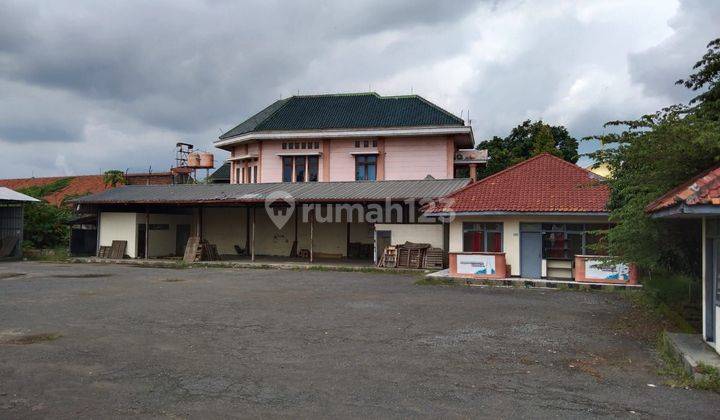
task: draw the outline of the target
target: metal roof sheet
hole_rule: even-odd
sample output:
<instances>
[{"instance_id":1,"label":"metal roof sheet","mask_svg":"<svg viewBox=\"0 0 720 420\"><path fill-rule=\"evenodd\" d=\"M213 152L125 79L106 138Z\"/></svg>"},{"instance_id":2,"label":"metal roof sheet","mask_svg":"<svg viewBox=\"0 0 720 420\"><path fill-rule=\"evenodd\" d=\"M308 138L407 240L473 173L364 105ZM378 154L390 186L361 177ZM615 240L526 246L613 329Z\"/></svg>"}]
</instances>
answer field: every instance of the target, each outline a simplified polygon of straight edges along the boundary
<instances>
[{"instance_id":1,"label":"metal roof sheet","mask_svg":"<svg viewBox=\"0 0 720 420\"><path fill-rule=\"evenodd\" d=\"M41 200L39 200L30 196L20 193L5 187L0 187L0 201L12 201L33 202L37 202Z\"/></svg>"},{"instance_id":2,"label":"metal roof sheet","mask_svg":"<svg viewBox=\"0 0 720 420\"><path fill-rule=\"evenodd\" d=\"M264 202L271 193L285 192L297 202L353 202L415 199L415 200L440 198L469 184L469 179L426 179L418 180L369 181L339 182L282 183L237 184L203 184L124 186L74 200L77 204L154 204L207 203L253 203Z\"/></svg>"}]
</instances>

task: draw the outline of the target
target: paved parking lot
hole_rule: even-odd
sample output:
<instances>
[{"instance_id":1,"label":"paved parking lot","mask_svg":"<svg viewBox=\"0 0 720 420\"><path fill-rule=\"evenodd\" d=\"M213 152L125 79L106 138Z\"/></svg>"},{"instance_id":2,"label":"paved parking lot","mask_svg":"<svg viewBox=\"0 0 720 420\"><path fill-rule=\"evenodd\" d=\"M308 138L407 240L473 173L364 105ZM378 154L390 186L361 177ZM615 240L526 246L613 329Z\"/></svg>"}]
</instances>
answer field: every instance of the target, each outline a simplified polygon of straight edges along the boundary
<instances>
[{"instance_id":1,"label":"paved parking lot","mask_svg":"<svg viewBox=\"0 0 720 420\"><path fill-rule=\"evenodd\" d=\"M631 417L718 418L720 395L710 392L665 387L645 328L632 328L636 315L627 300L615 293L428 286L414 286L415 277L385 274L306 271L203 269L157 269L112 265L21 263L0 264L0 417L102 417L117 416L166 417L486 417Z\"/></svg>"}]
</instances>

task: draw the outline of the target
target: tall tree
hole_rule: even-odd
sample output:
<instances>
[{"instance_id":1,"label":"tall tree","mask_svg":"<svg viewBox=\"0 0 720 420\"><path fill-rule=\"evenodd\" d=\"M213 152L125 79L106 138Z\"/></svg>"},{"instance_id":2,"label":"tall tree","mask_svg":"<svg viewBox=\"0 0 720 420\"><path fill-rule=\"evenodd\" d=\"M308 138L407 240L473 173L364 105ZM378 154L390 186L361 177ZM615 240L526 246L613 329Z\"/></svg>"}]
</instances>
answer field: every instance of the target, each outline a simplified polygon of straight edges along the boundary
<instances>
[{"instance_id":1,"label":"tall tree","mask_svg":"<svg viewBox=\"0 0 720 420\"><path fill-rule=\"evenodd\" d=\"M485 177L522 161L537 154L548 152L574 163L578 161L578 141L570 135L566 128L562 126L551 126L541 121L526 120L511 131L505 138L496 136L479 144L477 149L487 149L490 159L487 165L479 171L480 178Z\"/></svg>"},{"instance_id":2,"label":"tall tree","mask_svg":"<svg viewBox=\"0 0 720 420\"><path fill-rule=\"evenodd\" d=\"M589 155L598 162L608 164L614 178L607 180L612 190L609 206L611 220L616 223L608 232L608 245L610 253L648 268L664 268L698 275L700 228L696 221L664 221L649 217L644 210L648 204L675 186L720 162L720 112L720 82L720 39L708 44L708 53L695 65L696 72L685 81L677 82L696 90L708 88L688 105L675 105L633 121L613 121L605 125L624 127L624 131L591 137L608 146Z\"/></svg>"},{"instance_id":3,"label":"tall tree","mask_svg":"<svg viewBox=\"0 0 720 420\"><path fill-rule=\"evenodd\" d=\"M109 170L105 172L104 171L103 180L106 186L116 187L119 184L125 184L126 180L123 171L119 170Z\"/></svg>"}]
</instances>

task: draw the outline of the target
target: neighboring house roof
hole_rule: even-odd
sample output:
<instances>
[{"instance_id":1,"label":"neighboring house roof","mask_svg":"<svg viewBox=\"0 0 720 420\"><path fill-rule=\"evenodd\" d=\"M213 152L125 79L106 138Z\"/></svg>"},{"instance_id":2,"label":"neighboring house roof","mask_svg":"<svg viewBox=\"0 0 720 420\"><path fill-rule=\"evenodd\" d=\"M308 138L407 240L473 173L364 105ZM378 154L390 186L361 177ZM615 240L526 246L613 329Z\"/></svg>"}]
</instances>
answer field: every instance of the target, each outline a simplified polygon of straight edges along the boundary
<instances>
[{"instance_id":1,"label":"neighboring house roof","mask_svg":"<svg viewBox=\"0 0 720 420\"><path fill-rule=\"evenodd\" d=\"M158 186L124 186L93 195L79 198L75 202L81 204L166 204L221 203L263 203L270 194L282 192L289 194L296 202L355 202L415 199L437 199L467 185L469 179L445 179L439 180L364 181L342 182L228 184L193 184Z\"/></svg>"},{"instance_id":2,"label":"neighboring house roof","mask_svg":"<svg viewBox=\"0 0 720 420\"><path fill-rule=\"evenodd\" d=\"M18 190L31 187L41 187L64 180L69 179L69 183L61 189L52 192L42 198L49 203L55 205L60 205L66 197L74 197L101 192L108 188L104 183L102 175L84 175L80 176L54 177L29 178L19 179L0 179L0 186Z\"/></svg>"},{"instance_id":3,"label":"neighboring house roof","mask_svg":"<svg viewBox=\"0 0 720 420\"><path fill-rule=\"evenodd\" d=\"M0 187L0 201L26 202L36 202L40 200L34 198L5 187Z\"/></svg>"},{"instance_id":4,"label":"neighboring house roof","mask_svg":"<svg viewBox=\"0 0 720 420\"><path fill-rule=\"evenodd\" d=\"M309 130L412 127L465 126L464 121L458 117L417 95L399 96L381 96L376 93L359 93L355 94L338 94L295 96L277 101L219 137L222 140L253 132Z\"/></svg>"},{"instance_id":5,"label":"neighboring house roof","mask_svg":"<svg viewBox=\"0 0 720 420\"><path fill-rule=\"evenodd\" d=\"M225 162L216 170L209 176L210 180L214 183L229 183L230 179L230 169L231 167L230 162Z\"/></svg>"},{"instance_id":6,"label":"neighboring house roof","mask_svg":"<svg viewBox=\"0 0 720 420\"><path fill-rule=\"evenodd\" d=\"M607 214L606 206L610 193L609 187L600 182L602 178L585 169L545 152L469 185L445 198L431 213L516 213L591 213L601 215Z\"/></svg>"},{"instance_id":7,"label":"neighboring house roof","mask_svg":"<svg viewBox=\"0 0 720 420\"><path fill-rule=\"evenodd\" d=\"M671 190L648 205L645 210L649 213L655 213L673 208L677 209L677 213L693 213L692 208L696 208L708 206L720 206L720 166L710 169L694 177L675 188Z\"/></svg>"}]
</instances>

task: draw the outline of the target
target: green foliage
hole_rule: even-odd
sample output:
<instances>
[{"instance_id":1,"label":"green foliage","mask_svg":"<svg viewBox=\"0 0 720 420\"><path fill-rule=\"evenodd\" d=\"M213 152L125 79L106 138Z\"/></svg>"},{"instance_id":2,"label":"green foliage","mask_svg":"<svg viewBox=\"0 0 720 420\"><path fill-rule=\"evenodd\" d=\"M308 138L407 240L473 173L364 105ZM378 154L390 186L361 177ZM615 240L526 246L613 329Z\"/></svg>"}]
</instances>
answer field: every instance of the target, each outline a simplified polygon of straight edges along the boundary
<instances>
[{"instance_id":1,"label":"green foliage","mask_svg":"<svg viewBox=\"0 0 720 420\"><path fill-rule=\"evenodd\" d=\"M606 181L613 188L609 205L611 220L617 223L609 231L607 236L609 252L648 269L667 269L699 276L700 248L700 226L698 221L689 221L651 219L645 211L646 206L661 195L697 174L720 162L720 121L709 111L718 105L705 102L701 94L693 107L676 105L632 121L615 121L607 123L608 126L624 127L624 131L592 137L609 146L588 155L597 162L608 164L614 177ZM710 83L710 90L716 90L720 68L715 68L715 76L707 75L706 68L701 66L698 74L703 74L702 78L690 77L696 87L701 83ZM715 63L706 54L705 61Z\"/></svg>"},{"instance_id":2,"label":"green foliage","mask_svg":"<svg viewBox=\"0 0 720 420\"><path fill-rule=\"evenodd\" d=\"M66 224L72 215L71 210L65 207L57 207L44 202L37 203L29 203L25 206L24 215L24 239L30 243L33 248L49 248L67 244L69 236L69 226Z\"/></svg>"},{"instance_id":3,"label":"green foliage","mask_svg":"<svg viewBox=\"0 0 720 420\"><path fill-rule=\"evenodd\" d=\"M551 126L541 121L534 122L527 120L514 128L508 136L503 138L496 136L479 144L476 149L487 149L491 158L486 166L479 170L479 177L483 178L538 154L548 152L574 163L579 159L578 150L578 141L570 135L564 126Z\"/></svg>"},{"instance_id":4,"label":"green foliage","mask_svg":"<svg viewBox=\"0 0 720 420\"><path fill-rule=\"evenodd\" d=\"M103 180L106 186L116 187L118 185L125 185L126 181L123 171L119 170L109 170L105 172L104 171Z\"/></svg>"},{"instance_id":5,"label":"green foliage","mask_svg":"<svg viewBox=\"0 0 720 420\"><path fill-rule=\"evenodd\" d=\"M69 236L69 229L67 222L73 214L67 207L57 207L42 201L35 203L26 203L24 211L24 237L26 244L34 248L49 248L67 244ZM45 185L29 187L17 190L24 194L40 199L65 188L69 185L73 178L69 177L56 180Z\"/></svg>"},{"instance_id":6,"label":"green foliage","mask_svg":"<svg viewBox=\"0 0 720 420\"><path fill-rule=\"evenodd\" d=\"M43 185L26 187L27 188L18 189L18 193L19 192L41 200L45 197L51 194L62 190L68 186L72 181L74 177L68 177L66 178L62 178Z\"/></svg>"}]
</instances>

